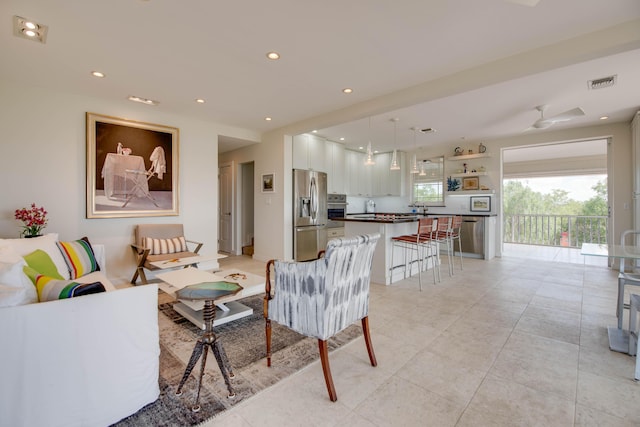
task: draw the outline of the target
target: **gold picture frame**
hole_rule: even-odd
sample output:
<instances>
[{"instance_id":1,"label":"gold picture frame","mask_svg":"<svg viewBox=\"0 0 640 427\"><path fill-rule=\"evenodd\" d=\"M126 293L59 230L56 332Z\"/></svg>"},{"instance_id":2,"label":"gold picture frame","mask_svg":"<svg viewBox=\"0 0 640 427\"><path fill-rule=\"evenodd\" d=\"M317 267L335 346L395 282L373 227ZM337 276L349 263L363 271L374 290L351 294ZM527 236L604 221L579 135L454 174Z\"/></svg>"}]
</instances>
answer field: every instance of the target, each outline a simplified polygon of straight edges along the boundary
<instances>
[{"instance_id":1,"label":"gold picture frame","mask_svg":"<svg viewBox=\"0 0 640 427\"><path fill-rule=\"evenodd\" d=\"M174 127L135 121L86 112L86 218L148 217L155 216L174 216L179 214L179 129Z\"/></svg>"},{"instance_id":2,"label":"gold picture frame","mask_svg":"<svg viewBox=\"0 0 640 427\"><path fill-rule=\"evenodd\" d=\"M462 180L462 190L478 190L479 188L479 178L477 177L464 177Z\"/></svg>"}]
</instances>

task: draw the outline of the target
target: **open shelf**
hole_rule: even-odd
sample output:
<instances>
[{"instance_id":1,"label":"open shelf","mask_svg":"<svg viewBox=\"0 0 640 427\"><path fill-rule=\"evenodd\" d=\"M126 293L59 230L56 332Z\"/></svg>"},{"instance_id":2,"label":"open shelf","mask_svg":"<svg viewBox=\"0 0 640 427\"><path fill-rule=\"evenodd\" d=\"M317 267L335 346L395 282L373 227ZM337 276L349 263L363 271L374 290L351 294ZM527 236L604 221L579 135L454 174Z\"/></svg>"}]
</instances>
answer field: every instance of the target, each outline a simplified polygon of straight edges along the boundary
<instances>
[{"instance_id":1,"label":"open shelf","mask_svg":"<svg viewBox=\"0 0 640 427\"><path fill-rule=\"evenodd\" d=\"M444 193L448 196L463 196L476 195L487 194L492 195L490 194L495 194L495 190L489 189L491 190L463 190L451 191L447 191Z\"/></svg>"},{"instance_id":2,"label":"open shelf","mask_svg":"<svg viewBox=\"0 0 640 427\"><path fill-rule=\"evenodd\" d=\"M467 173L459 173L449 174L450 177L455 178L471 177L488 176L487 172L471 172Z\"/></svg>"},{"instance_id":3,"label":"open shelf","mask_svg":"<svg viewBox=\"0 0 640 427\"><path fill-rule=\"evenodd\" d=\"M486 158L491 157L486 153L479 153L477 154L471 154L448 157L447 160L452 161L458 161L474 159L482 158Z\"/></svg>"}]
</instances>

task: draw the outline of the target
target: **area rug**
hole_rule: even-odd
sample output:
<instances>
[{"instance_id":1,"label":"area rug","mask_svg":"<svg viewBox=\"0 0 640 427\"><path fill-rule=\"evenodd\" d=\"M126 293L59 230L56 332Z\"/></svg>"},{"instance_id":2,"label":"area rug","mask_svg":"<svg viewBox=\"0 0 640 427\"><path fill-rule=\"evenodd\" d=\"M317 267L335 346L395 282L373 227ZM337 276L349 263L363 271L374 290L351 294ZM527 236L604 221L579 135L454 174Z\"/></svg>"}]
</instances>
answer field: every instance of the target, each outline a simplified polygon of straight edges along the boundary
<instances>
[{"instance_id":1,"label":"area rug","mask_svg":"<svg viewBox=\"0 0 640 427\"><path fill-rule=\"evenodd\" d=\"M272 367L266 368L265 338L262 295L243 299L242 303L253 308L253 315L215 327L216 334L222 342L236 376L231 381L237 397L229 400L227 390L213 354L209 351L200 397L201 411L192 413L191 408L195 400L200 363L198 362L191 375L183 387L182 396L176 396L175 392L200 332L198 328L173 310L171 297L160 291L159 296L160 360L160 398L114 425L118 427L163 426L169 427L198 425L272 385L301 369L319 358L317 340L304 337L272 321ZM362 334L360 324L354 324L329 341L329 349L333 350L349 342ZM317 381L323 381L322 375Z\"/></svg>"}]
</instances>

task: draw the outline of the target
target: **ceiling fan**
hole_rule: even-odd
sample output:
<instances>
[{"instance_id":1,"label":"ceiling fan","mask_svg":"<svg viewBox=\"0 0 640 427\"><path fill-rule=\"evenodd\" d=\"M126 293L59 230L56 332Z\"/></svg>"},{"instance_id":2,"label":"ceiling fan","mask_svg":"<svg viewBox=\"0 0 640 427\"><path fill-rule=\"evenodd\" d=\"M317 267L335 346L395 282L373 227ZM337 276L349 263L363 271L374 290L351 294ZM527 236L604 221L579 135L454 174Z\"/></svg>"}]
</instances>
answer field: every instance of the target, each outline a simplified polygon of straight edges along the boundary
<instances>
[{"instance_id":1,"label":"ceiling fan","mask_svg":"<svg viewBox=\"0 0 640 427\"><path fill-rule=\"evenodd\" d=\"M573 109L569 110L557 115L549 117L544 117L544 112L548 105L540 105L535 108L540 112L540 118L533 123L527 130L534 129L545 129L555 124L556 123L568 121L586 114L581 108L577 107Z\"/></svg>"}]
</instances>

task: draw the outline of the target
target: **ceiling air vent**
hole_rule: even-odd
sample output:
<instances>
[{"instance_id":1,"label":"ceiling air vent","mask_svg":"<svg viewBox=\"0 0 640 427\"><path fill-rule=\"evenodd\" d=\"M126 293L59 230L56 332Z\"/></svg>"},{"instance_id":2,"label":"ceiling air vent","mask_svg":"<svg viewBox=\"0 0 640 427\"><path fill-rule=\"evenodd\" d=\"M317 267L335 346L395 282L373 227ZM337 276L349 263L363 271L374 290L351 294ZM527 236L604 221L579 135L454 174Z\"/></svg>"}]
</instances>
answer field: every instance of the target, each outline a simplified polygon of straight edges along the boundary
<instances>
[{"instance_id":1,"label":"ceiling air vent","mask_svg":"<svg viewBox=\"0 0 640 427\"><path fill-rule=\"evenodd\" d=\"M436 130L433 128L425 128L420 130L423 133L434 133Z\"/></svg>"},{"instance_id":2,"label":"ceiling air vent","mask_svg":"<svg viewBox=\"0 0 640 427\"><path fill-rule=\"evenodd\" d=\"M588 88L591 89L599 89L608 87L612 86L616 83L617 75L616 75L601 78L588 81Z\"/></svg>"}]
</instances>

